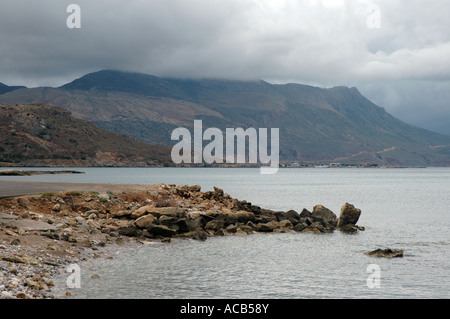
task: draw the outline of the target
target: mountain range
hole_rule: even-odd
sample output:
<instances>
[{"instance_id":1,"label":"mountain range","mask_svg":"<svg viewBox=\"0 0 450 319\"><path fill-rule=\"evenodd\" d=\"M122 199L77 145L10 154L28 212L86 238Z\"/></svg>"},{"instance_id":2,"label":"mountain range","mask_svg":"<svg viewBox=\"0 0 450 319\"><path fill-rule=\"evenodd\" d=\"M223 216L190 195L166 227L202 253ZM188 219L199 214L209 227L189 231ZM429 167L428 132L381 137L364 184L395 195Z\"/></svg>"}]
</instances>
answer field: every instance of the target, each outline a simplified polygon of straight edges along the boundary
<instances>
[{"instance_id":1,"label":"mountain range","mask_svg":"<svg viewBox=\"0 0 450 319\"><path fill-rule=\"evenodd\" d=\"M61 107L70 111L74 117L88 121L103 129L124 134L145 142L163 145L174 145L170 138L172 130L180 126L192 129L194 119L202 119L204 127L230 128L280 128L280 160L304 163L326 163L335 162L353 164L368 163L382 165L407 166L450 166L450 137L410 125L395 118L363 96L356 88L342 87L322 88L292 83L286 84L273 84L263 81L239 81L231 80L163 78L145 74L110 70L104 70L88 74L60 87L20 88L0 93L0 104L24 104L41 103Z\"/></svg>"}]
</instances>

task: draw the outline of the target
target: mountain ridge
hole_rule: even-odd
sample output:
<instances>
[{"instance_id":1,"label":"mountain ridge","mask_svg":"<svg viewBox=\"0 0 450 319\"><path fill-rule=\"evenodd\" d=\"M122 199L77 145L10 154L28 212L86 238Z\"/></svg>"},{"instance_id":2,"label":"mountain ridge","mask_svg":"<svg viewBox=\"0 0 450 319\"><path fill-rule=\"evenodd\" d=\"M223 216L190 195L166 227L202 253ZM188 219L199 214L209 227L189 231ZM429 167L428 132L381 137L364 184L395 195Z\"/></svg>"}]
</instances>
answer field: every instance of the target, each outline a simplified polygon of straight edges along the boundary
<instances>
[{"instance_id":1,"label":"mountain ridge","mask_svg":"<svg viewBox=\"0 0 450 319\"><path fill-rule=\"evenodd\" d=\"M121 134L100 129L93 124L84 120L73 118L68 110L58 107L40 104L14 105L0 104L0 165L5 166L73 166L77 167L96 166L156 166L170 163L170 147L151 145Z\"/></svg>"},{"instance_id":2,"label":"mountain ridge","mask_svg":"<svg viewBox=\"0 0 450 319\"><path fill-rule=\"evenodd\" d=\"M20 89L26 88L26 86L9 86L1 82L0 83L0 95L9 92L14 91Z\"/></svg>"},{"instance_id":3,"label":"mountain ridge","mask_svg":"<svg viewBox=\"0 0 450 319\"><path fill-rule=\"evenodd\" d=\"M329 88L322 88L295 83L283 84L273 84L263 81L243 81L212 79L184 79L162 78L147 74L110 70L103 70L88 74L58 88L22 89L0 95L0 103L43 103L61 106L71 111L75 117L87 120L102 128L122 133L144 141L164 145L174 145L169 136L173 129L180 126L192 129L194 119L201 119L205 127L216 127L223 130L227 127L280 128L280 159L284 161L296 161L307 163L337 161L352 163L372 163L382 165L411 166L450 166L450 136L440 134L405 123L397 119L362 95L357 88L340 86Z\"/></svg>"}]
</instances>

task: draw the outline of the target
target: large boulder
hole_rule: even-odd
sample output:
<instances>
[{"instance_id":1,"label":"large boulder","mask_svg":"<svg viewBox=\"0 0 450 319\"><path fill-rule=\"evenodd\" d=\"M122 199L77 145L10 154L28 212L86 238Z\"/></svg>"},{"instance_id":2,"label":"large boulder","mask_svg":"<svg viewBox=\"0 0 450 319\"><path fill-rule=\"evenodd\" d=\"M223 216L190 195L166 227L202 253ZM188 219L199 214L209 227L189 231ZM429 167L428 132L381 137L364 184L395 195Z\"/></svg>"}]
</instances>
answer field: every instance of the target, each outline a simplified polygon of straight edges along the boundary
<instances>
[{"instance_id":1,"label":"large boulder","mask_svg":"<svg viewBox=\"0 0 450 319\"><path fill-rule=\"evenodd\" d=\"M337 226L337 227L342 228L347 224L351 224L356 225L356 224L359 219L362 210L355 208L352 204L346 203L341 207L341 212Z\"/></svg>"},{"instance_id":2,"label":"large boulder","mask_svg":"<svg viewBox=\"0 0 450 319\"><path fill-rule=\"evenodd\" d=\"M337 223L337 216L330 210L322 205L318 205L314 206L313 211L311 214L311 218L315 219L314 220L314 221L319 222L323 224L323 226L330 226L335 227Z\"/></svg>"}]
</instances>

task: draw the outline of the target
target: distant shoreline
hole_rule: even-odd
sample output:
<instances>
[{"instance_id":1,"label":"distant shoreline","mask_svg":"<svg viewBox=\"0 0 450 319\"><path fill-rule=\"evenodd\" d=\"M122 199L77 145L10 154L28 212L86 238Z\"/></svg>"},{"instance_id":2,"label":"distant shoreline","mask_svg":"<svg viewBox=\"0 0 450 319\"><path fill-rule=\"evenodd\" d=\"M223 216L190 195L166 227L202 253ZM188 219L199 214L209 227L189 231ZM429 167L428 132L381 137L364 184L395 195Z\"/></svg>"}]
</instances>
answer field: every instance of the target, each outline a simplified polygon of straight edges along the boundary
<instances>
[{"instance_id":1,"label":"distant shoreline","mask_svg":"<svg viewBox=\"0 0 450 319\"><path fill-rule=\"evenodd\" d=\"M187 165L180 165L166 166L162 165L158 166L154 165L150 166L123 166L119 165L115 166L73 166L69 165L63 166L46 165L20 166L21 165L11 166L0 166L0 176L7 176L7 174L2 174L2 169L6 170L25 171L22 169L45 168L61 169L68 168L75 168L79 169L92 168L256 168L265 167L260 165L230 164L210 165L212 164L189 164ZM336 166L325 164L313 164L309 165L305 164L301 165L294 165L280 164L279 168L429 168L450 167L450 166L405 166L383 165L379 165L349 164ZM85 172L71 171L47 171L47 174L72 174L83 173ZM36 174L43 174L42 171L36 171Z\"/></svg>"},{"instance_id":2,"label":"distant shoreline","mask_svg":"<svg viewBox=\"0 0 450 319\"><path fill-rule=\"evenodd\" d=\"M75 171L71 170L53 171L41 171L23 170L7 169L5 170L0 170L0 176L30 176L34 175L55 174L85 174L85 172Z\"/></svg>"},{"instance_id":3,"label":"distant shoreline","mask_svg":"<svg viewBox=\"0 0 450 319\"><path fill-rule=\"evenodd\" d=\"M105 192L109 190L112 191L139 190L148 189L150 185L132 184L122 184L100 183L78 183L52 182L30 181L0 181L0 198L15 197L19 196L34 195L44 193L54 193L76 191L82 191L89 192L87 191Z\"/></svg>"}]
</instances>

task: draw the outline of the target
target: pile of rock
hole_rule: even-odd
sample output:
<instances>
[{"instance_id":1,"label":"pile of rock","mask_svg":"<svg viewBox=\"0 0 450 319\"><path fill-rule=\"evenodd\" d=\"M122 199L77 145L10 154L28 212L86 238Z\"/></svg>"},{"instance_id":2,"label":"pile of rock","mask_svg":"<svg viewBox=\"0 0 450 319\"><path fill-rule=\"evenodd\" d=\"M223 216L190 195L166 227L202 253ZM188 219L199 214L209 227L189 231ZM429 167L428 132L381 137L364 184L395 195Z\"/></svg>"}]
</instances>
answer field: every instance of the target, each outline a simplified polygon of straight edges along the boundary
<instances>
[{"instance_id":1,"label":"pile of rock","mask_svg":"<svg viewBox=\"0 0 450 319\"><path fill-rule=\"evenodd\" d=\"M71 243L81 243L85 246L91 246L93 234L105 234L107 243L120 236L156 238L188 237L203 240L210 236L233 234L247 234L261 232L284 232L293 231L313 233L331 232L337 229L349 232L355 232L364 228L355 226L362 211L347 203L342 206L341 213L339 218L329 209L321 205L316 205L311 212L304 208L300 213L293 210L285 211L275 211L259 207L246 201L233 198L221 189L216 187L211 191L202 192L200 186L182 186L161 184L157 189L141 192L132 192L115 194L111 193L98 194L86 193L51 194L44 196L31 196L13 199L2 200L8 202L4 206L14 207L17 219L4 220L3 225L21 228L25 225L32 227L25 230L40 230L41 235L54 240L62 240Z\"/></svg>"},{"instance_id":2,"label":"pile of rock","mask_svg":"<svg viewBox=\"0 0 450 319\"><path fill-rule=\"evenodd\" d=\"M119 234L129 236L157 238L162 237L189 237L203 240L210 236L233 234L241 235L262 232L284 232L293 231L315 233L331 232L337 229L348 232L354 232L365 229L356 225L362 211L347 203L341 208L341 214L339 218L329 209L321 205L316 205L311 212L306 209L299 213L293 210L285 211L275 211L262 208L243 200L238 200L224 193L222 189L214 187L214 191L201 192L200 186L179 186L171 185L165 187L176 197L177 207L157 207L153 204L143 206L133 211L117 212L118 216L132 220L130 224L119 229Z\"/></svg>"}]
</instances>

